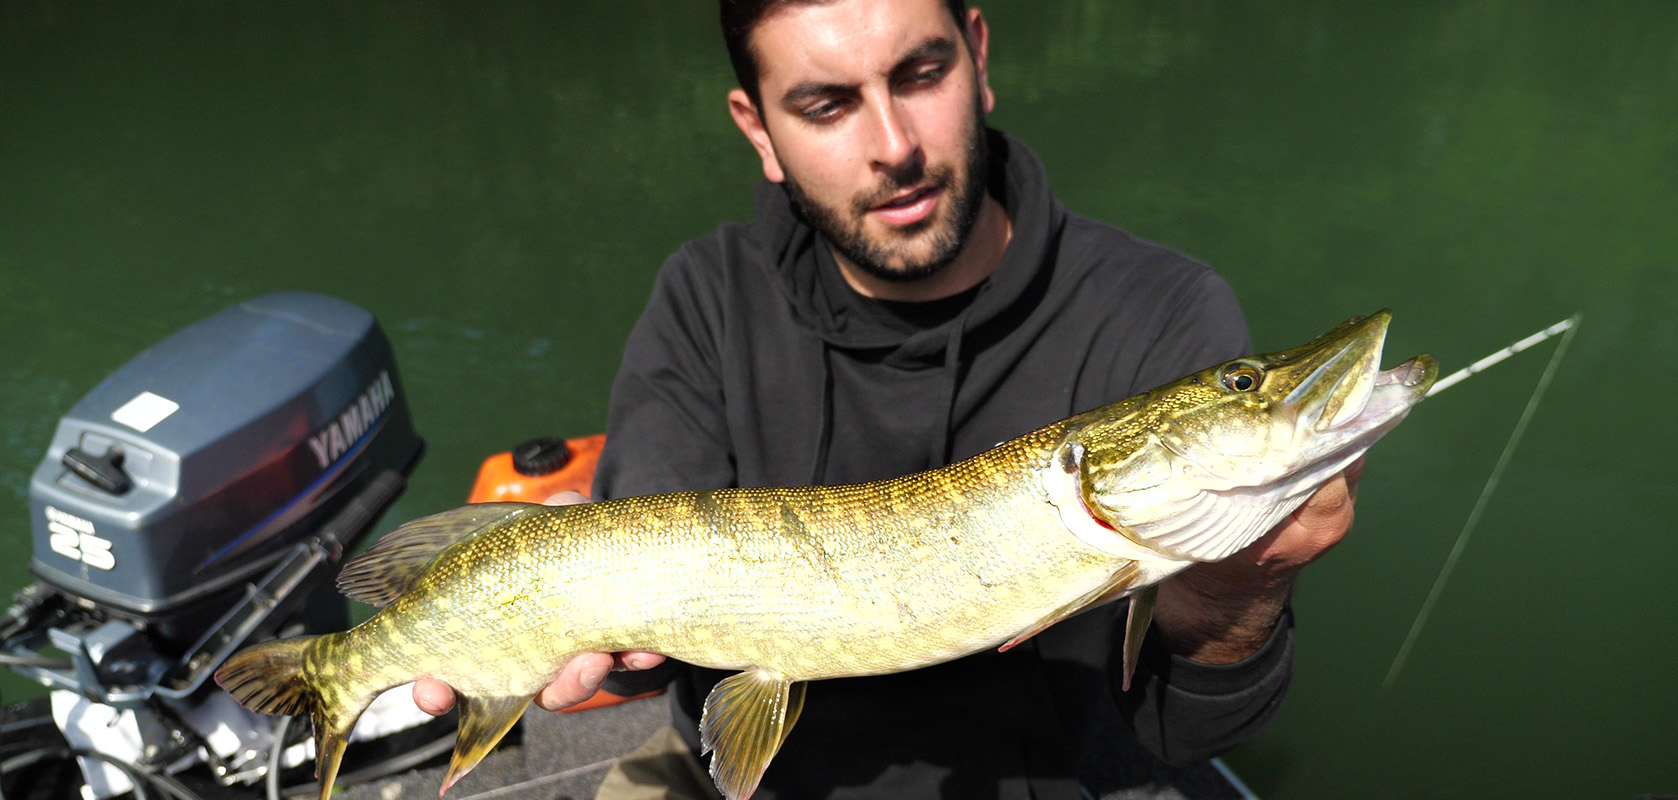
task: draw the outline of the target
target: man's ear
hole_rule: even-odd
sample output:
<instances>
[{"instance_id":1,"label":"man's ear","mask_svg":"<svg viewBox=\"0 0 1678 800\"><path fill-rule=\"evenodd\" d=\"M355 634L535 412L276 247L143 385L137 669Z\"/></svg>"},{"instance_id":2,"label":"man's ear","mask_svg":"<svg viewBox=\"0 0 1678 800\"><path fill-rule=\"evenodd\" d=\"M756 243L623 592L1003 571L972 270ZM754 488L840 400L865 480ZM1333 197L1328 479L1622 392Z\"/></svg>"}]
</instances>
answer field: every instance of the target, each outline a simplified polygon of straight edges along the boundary
<instances>
[{"instance_id":1,"label":"man's ear","mask_svg":"<svg viewBox=\"0 0 1678 800\"><path fill-rule=\"evenodd\" d=\"M966 32L967 42L976 67L976 79L982 92L983 109L987 114L993 112L995 105L995 97L988 82L987 62L988 56L988 28L980 10L975 8L968 10Z\"/></svg>"},{"instance_id":2,"label":"man's ear","mask_svg":"<svg viewBox=\"0 0 1678 800\"><path fill-rule=\"evenodd\" d=\"M779 183L784 181L785 175L778 160L764 121L750 97L743 89L736 88L730 91L727 98L730 113L735 123L757 152L761 160L765 178L772 182Z\"/></svg>"}]
</instances>

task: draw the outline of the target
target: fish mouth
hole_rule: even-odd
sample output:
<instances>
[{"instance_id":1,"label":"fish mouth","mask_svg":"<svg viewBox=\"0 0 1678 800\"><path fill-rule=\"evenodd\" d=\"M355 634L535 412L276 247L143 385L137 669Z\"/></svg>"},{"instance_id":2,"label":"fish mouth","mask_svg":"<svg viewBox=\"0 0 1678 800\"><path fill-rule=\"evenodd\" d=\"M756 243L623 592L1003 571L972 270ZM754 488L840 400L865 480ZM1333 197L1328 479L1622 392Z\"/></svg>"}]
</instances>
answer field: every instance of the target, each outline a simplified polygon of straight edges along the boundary
<instances>
[{"instance_id":1,"label":"fish mouth","mask_svg":"<svg viewBox=\"0 0 1678 800\"><path fill-rule=\"evenodd\" d=\"M1349 321L1305 349L1302 367L1309 371L1288 394L1286 400L1298 404L1301 423L1308 422L1311 431L1341 441L1373 431L1385 432L1422 399L1437 377L1437 362L1429 355L1421 354L1383 371L1380 367L1391 312L1383 311Z\"/></svg>"},{"instance_id":2,"label":"fish mouth","mask_svg":"<svg viewBox=\"0 0 1678 800\"><path fill-rule=\"evenodd\" d=\"M1400 416L1422 399L1437 377L1437 362L1429 355L1422 353L1390 369L1376 372L1372 388L1359 411L1343 424L1358 427L1374 427Z\"/></svg>"}]
</instances>

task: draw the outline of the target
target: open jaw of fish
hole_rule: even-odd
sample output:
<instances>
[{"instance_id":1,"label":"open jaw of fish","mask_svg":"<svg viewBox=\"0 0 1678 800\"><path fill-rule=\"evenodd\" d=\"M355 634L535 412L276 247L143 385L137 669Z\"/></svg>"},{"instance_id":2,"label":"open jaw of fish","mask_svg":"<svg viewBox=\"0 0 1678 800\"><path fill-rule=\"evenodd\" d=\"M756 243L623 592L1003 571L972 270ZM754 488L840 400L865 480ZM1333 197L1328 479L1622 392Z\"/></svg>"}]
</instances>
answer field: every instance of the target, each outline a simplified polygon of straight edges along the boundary
<instances>
[{"instance_id":1,"label":"open jaw of fish","mask_svg":"<svg viewBox=\"0 0 1678 800\"><path fill-rule=\"evenodd\" d=\"M379 692L422 676L444 678L455 688L461 707L460 732L444 789L472 769L516 721L559 666L578 652L648 650L701 666L737 670L707 697L699 731L718 786L730 800L749 798L799 715L807 682L832 677L874 675L919 668L997 646L1007 649L1068 616L1123 596L1132 598L1122 660L1127 687L1160 580L1195 563L1224 558L1256 540L1394 426L1425 393L1437 372L1425 355L1383 372L1378 367L1389 314L1351 320L1301 348L1227 362L1147 392L1033 431L966 460L927 472L867 484L680 492L561 507L506 503L466 506L407 523L346 564L338 583L345 593L381 610L351 631L256 644L232 656L217 673L217 681L249 709L312 717L322 798L327 797L354 722Z\"/></svg>"},{"instance_id":2,"label":"open jaw of fish","mask_svg":"<svg viewBox=\"0 0 1678 800\"><path fill-rule=\"evenodd\" d=\"M1246 547L1279 524L1325 482L1351 464L1407 415L1437 378L1437 362L1423 354L1384 371L1379 366L1391 313L1383 311L1345 323L1303 346L1274 354L1240 359L1157 389L1144 397L1140 408L1099 408L1082 427L1074 419L1056 463L1040 472L1045 491L1069 531L1091 547L1134 561L1139 574L1104 599L1133 595L1125 642L1124 685L1128 687L1159 581L1196 563L1221 560Z\"/></svg>"}]
</instances>

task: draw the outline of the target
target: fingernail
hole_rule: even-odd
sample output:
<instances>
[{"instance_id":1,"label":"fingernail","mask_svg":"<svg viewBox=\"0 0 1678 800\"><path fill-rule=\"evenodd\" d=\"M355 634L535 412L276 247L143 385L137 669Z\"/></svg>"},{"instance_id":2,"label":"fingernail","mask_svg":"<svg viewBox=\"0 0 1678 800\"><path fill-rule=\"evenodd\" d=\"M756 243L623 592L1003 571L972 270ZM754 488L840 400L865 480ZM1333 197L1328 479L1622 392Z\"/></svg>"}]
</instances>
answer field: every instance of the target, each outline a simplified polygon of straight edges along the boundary
<instances>
[{"instance_id":1,"label":"fingernail","mask_svg":"<svg viewBox=\"0 0 1678 800\"><path fill-rule=\"evenodd\" d=\"M606 667L590 667L582 672L579 677L579 680L584 689L592 691L597 690L602 685L610 669Z\"/></svg>"}]
</instances>

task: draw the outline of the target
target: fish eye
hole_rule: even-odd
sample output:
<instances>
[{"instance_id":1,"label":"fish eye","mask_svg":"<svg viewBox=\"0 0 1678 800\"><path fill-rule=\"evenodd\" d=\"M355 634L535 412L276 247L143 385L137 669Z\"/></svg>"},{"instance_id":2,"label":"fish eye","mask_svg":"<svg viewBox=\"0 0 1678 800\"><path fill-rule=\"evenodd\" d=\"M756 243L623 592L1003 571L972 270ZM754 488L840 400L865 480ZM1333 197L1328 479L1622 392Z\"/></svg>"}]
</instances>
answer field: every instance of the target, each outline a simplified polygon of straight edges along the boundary
<instances>
[{"instance_id":1,"label":"fish eye","mask_svg":"<svg viewBox=\"0 0 1678 800\"><path fill-rule=\"evenodd\" d=\"M1238 392L1248 392L1255 391L1258 387L1262 378L1262 372L1257 368L1247 363L1238 363L1231 365L1224 370L1221 376L1221 383L1228 390Z\"/></svg>"}]
</instances>

